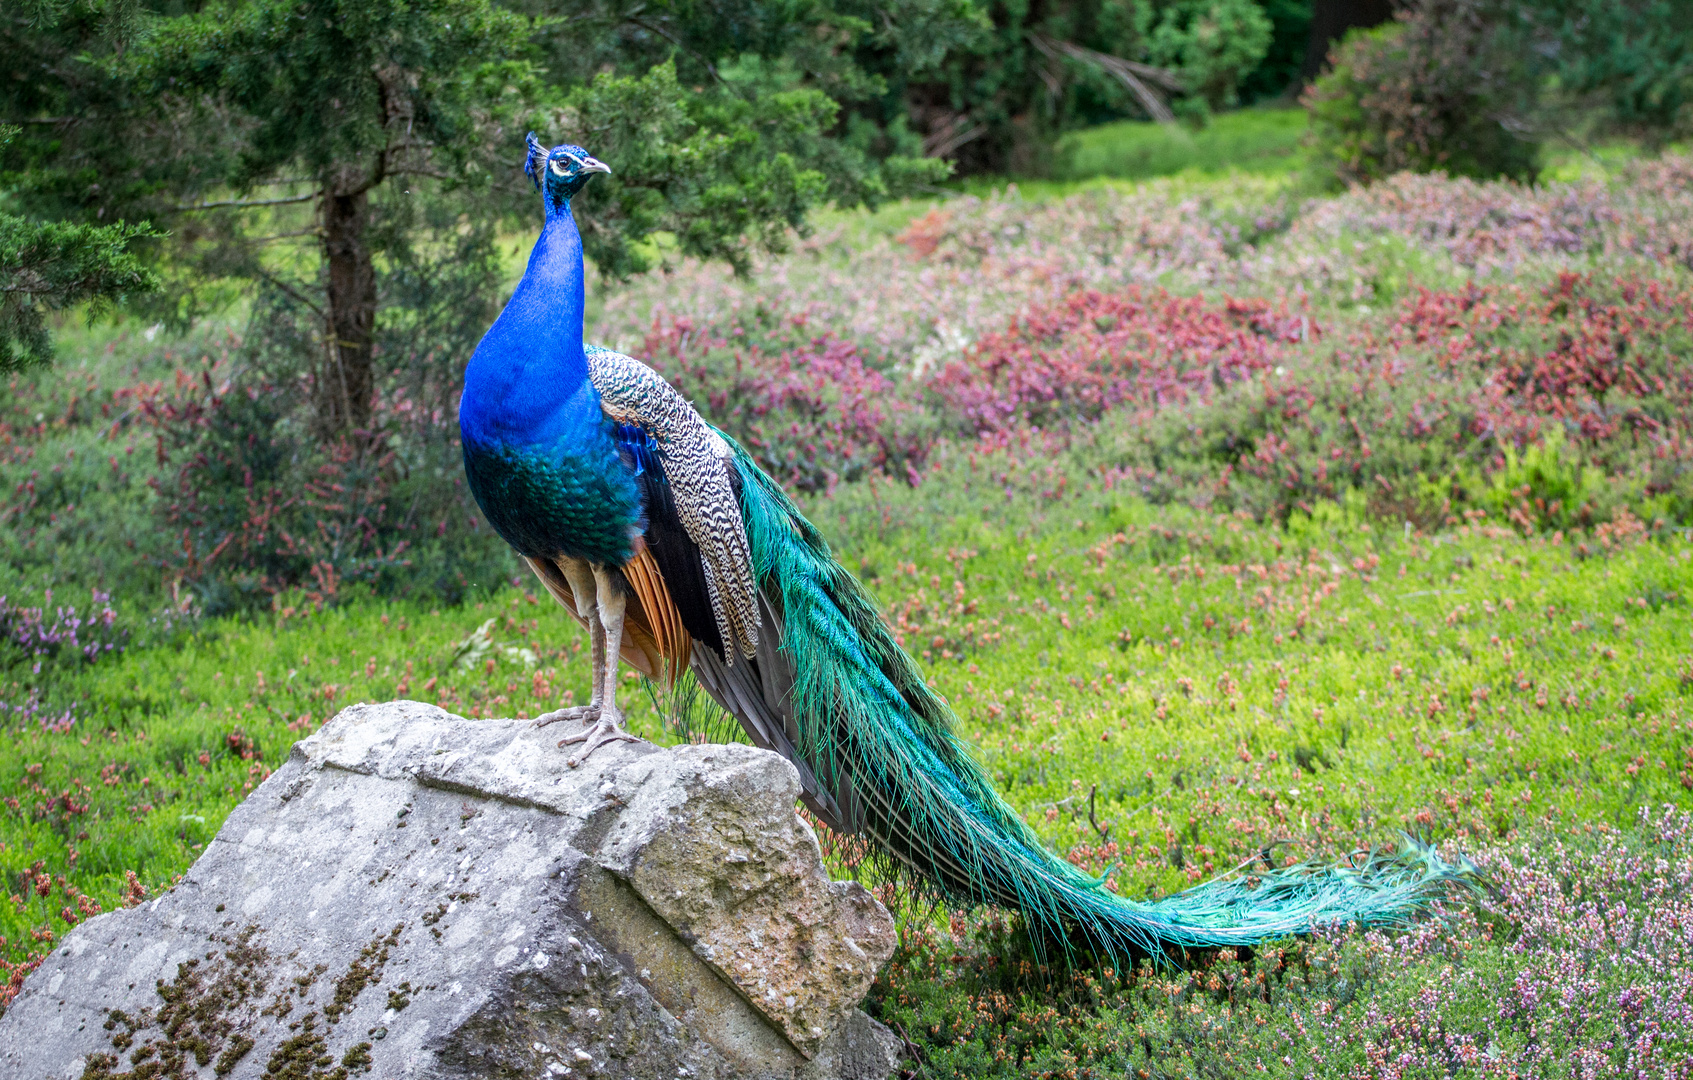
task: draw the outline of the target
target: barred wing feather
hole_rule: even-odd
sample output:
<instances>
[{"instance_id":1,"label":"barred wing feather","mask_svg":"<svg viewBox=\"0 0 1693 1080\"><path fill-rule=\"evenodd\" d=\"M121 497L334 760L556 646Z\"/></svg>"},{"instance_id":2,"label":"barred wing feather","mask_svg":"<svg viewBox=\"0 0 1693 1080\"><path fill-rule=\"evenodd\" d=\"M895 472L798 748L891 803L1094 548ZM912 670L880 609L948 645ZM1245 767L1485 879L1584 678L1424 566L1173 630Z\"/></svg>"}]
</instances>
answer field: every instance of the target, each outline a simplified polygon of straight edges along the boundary
<instances>
[{"instance_id":1,"label":"barred wing feather","mask_svg":"<svg viewBox=\"0 0 1693 1080\"><path fill-rule=\"evenodd\" d=\"M759 613L750 552L733 480L733 457L728 445L670 384L644 363L607 349L587 345L589 376L606 415L617 423L639 427L655 445L676 519L699 553L705 588L728 666L734 666L736 656L754 656L758 646Z\"/></svg>"}]
</instances>

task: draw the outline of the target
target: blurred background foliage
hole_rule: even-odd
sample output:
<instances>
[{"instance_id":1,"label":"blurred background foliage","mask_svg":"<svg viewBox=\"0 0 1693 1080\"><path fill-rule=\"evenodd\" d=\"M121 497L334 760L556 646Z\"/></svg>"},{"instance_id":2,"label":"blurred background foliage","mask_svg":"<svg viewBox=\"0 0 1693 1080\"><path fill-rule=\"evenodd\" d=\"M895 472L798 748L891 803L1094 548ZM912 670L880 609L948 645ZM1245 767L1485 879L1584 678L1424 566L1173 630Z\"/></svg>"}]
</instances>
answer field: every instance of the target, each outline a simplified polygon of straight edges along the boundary
<instances>
[{"instance_id":1,"label":"blurred background foliage","mask_svg":"<svg viewBox=\"0 0 1693 1080\"><path fill-rule=\"evenodd\" d=\"M1216 209L1230 257L1287 228L1299 198L1407 170L1530 180L1552 156L1624 136L1651 150L1685 136L1693 122L1693 46L1671 0L1620 0L1593 11L1579 0L1093 0L720 0L20 0L0 11L0 371L48 363L54 313L124 306L175 383L114 353L83 392L15 385L9 415L24 432L44 394L70 428L126 449L66 444L67 460L18 491L6 573L138 588L211 613L267 607L282 589L335 599L366 590L458 597L470 582L500 580L512 567L461 486L455 411L461 366L514 280L535 210L520 168L524 132L587 146L617 170L580 196L586 247L601 276L614 282L689 259L725 262L738 273L806 238L819 212L954 195L1014 175L1027 187L1094 176L1149 177L1193 167L1296 178L1268 211ZM107 499L105 540L68 525ZM927 432L944 421L918 409L901 420ZM899 476L904 450L871 464Z\"/></svg>"}]
</instances>

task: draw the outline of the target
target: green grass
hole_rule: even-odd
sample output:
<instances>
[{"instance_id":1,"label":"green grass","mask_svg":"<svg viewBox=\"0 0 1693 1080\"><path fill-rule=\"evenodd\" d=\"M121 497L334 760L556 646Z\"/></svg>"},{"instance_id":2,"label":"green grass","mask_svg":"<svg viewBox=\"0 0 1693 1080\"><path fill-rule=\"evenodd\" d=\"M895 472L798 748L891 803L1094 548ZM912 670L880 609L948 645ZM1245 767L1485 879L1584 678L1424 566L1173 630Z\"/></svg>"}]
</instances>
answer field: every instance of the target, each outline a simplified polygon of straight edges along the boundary
<instances>
[{"instance_id":1,"label":"green grass","mask_svg":"<svg viewBox=\"0 0 1693 1080\"><path fill-rule=\"evenodd\" d=\"M1540 183L1590 181L1602 183L1612 178L1618 168L1650 153L1638 139L1614 138L1601 142L1580 145L1561 141L1550 141L1543 146L1541 167L1538 179ZM1659 148L1658 153L1687 153L1688 145L1684 143L1671 143Z\"/></svg>"},{"instance_id":2,"label":"green grass","mask_svg":"<svg viewBox=\"0 0 1693 1080\"><path fill-rule=\"evenodd\" d=\"M1231 518L1157 509L1098 489L1052 465L1022 472L999 458L953 462L920 491L849 488L810 509L885 603L887 616L953 704L1001 790L1057 850L1096 870L1120 858L1115 887L1134 897L1172 891L1244 862L1273 842L1279 859L1336 855L1408 828L1471 845L1544 820L1625 823L1640 805L1685 798L1687 731L1681 717L1693 671L1686 597L1693 589L1693 547L1676 534L1631 541L1580 559L1572 546L1480 525L1429 538L1382 530L1334 506L1283 531ZM121 901L129 870L154 892L185 870L234 805L285 759L290 744L350 703L412 696L469 716L534 715L588 691L582 636L559 610L527 589L506 589L478 603L447 610L369 601L319 613L288 606L256 622L221 621L75 673L59 690L80 717L68 733L12 725L0 754L0 900L0 931L15 962L66 928L62 911L84 893L106 909ZM494 647L467 666L453 663L458 644L492 618ZM667 742L655 709L629 684L634 729ZM22 699L28 672L15 671L7 697ZM534 666L503 650L532 650ZM966 507L1003 507L974 518Z\"/></svg>"},{"instance_id":3,"label":"green grass","mask_svg":"<svg viewBox=\"0 0 1693 1080\"><path fill-rule=\"evenodd\" d=\"M1185 177L1194 182L1247 174L1297 184L1309 160L1305 145L1307 113L1298 107L1244 109L1215 115L1206 127L1197 131L1185 125L1126 120L1073 132L1059 144L1059 166L1053 179L1018 182L1025 197L1061 197L1108 181L1142 181L1160 177ZM1551 140L1543 146L1539 182L1605 181L1616 169L1646 152L1637 139L1617 138L1590 145ZM984 194L1007 183L1004 178L971 178L961 185L971 194ZM1684 152L1685 146L1666 147L1673 152Z\"/></svg>"},{"instance_id":4,"label":"green grass","mask_svg":"<svg viewBox=\"0 0 1693 1080\"><path fill-rule=\"evenodd\" d=\"M1196 131L1184 125L1126 121L1087 129L1070 136L1062 146L1062 179L1077 180L1096 177L1140 180L1192 171L1202 174L1244 173L1287 177L1304 166L1302 143L1308 123L1303 108L1243 109L1216 115L1204 129Z\"/></svg>"}]
</instances>

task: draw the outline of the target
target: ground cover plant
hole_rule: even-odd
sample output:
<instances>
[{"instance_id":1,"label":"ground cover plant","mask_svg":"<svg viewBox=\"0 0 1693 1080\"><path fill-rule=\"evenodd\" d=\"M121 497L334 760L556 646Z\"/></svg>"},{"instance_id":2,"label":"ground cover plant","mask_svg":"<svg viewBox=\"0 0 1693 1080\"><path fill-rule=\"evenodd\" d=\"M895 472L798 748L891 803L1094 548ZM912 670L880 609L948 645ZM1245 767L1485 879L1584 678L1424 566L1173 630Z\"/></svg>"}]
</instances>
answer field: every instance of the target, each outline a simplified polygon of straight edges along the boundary
<instances>
[{"instance_id":1,"label":"ground cover plant","mask_svg":"<svg viewBox=\"0 0 1693 1080\"><path fill-rule=\"evenodd\" d=\"M1104 176L1125 179L1148 179L1193 169L1205 172L1287 173L1304 165L1302 147L1307 123L1304 109L1261 108L1222 113L1198 131L1183 125L1158 124L1146 121L1123 121L1082 130L1069 137L1061 147L1062 175L1073 180Z\"/></svg>"},{"instance_id":2,"label":"ground cover plant","mask_svg":"<svg viewBox=\"0 0 1693 1080\"><path fill-rule=\"evenodd\" d=\"M1014 184L990 196L955 199L919 217L881 217L826 220L792 258L766 262L745 279L708 264L679 260L672 273L646 279L608 296L589 325L590 337L616 348L638 351L649 334L676 321L754 335L760 327L801 319L807 334L844 337L869 350L876 365L909 372L943 367L1031 304L1054 301L1084 287L1113 292L1137 283L1187 293L1211 289L1311 305L1315 314L1353 313L1396 301L1414 284L1442 288L1491 278L1546 279L1563 269L1606 270L1685 264L1693 247L1693 201L1687 156L1667 155L1627 162L1603 174L1533 186L1405 174L1331 198L1300 200L1287 182L1265 177L1166 178L1135 186L1106 184L1048 200L1025 199Z\"/></svg>"},{"instance_id":3,"label":"ground cover plant","mask_svg":"<svg viewBox=\"0 0 1693 1080\"><path fill-rule=\"evenodd\" d=\"M1489 884L1409 933L1331 933L1243 953L1188 957L1186 971L1044 967L1004 914L936 911L871 872L855 846L824 837L834 870L865 875L901 917L903 944L868 1006L902 1035L912 1076L1686 1075L1693 1044L1686 951L1693 795L1693 542L1686 480L1691 196L1687 161L1672 156L1541 189L1416 177L1298 205L1274 181L1169 181L1036 203L1003 196L850 221L740 282L691 264L605 300L595 336L649 357L797 492L948 700L999 788L1049 844L1126 896L1158 896L1219 874L1351 854L1408 830L1477 859ZM182 519L182 477L206 470L194 438L238 355L217 337L156 347L133 330L78 366L13 382L0 429L7 543L0 615L0 952L11 991L70 924L164 890L296 741L352 702L410 696L473 718L530 715L585 697L589 667L580 633L507 559L461 564L455 592L403 586L432 529L396 495L388 510L415 528L383 533L378 511L339 498L333 475L280 527L324 572L260 586L244 616L207 616L208 581L182 552L269 551L253 531ZM329 573L379 534L391 576ZM659 742L676 739L631 682L632 727ZM228 506L266 506L256 483L231 489Z\"/></svg>"}]
</instances>

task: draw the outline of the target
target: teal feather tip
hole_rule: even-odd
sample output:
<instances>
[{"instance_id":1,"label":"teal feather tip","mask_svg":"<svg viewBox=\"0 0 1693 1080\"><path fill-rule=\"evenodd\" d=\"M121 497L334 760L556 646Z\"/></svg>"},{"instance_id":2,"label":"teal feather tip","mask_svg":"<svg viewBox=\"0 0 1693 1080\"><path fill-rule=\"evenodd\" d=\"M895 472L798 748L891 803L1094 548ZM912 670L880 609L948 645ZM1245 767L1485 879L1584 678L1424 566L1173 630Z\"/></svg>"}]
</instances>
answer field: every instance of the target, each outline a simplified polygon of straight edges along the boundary
<instances>
[{"instance_id":1,"label":"teal feather tip","mask_svg":"<svg viewBox=\"0 0 1693 1080\"><path fill-rule=\"evenodd\" d=\"M1483 887L1479 870L1467 857L1459 855L1454 863L1445 861L1432 844L1402 833L1397 845L1364 853L1360 864L1328 864L1312 861L1248 874L1243 868L1149 905L1178 925L1199 929L1216 929L1237 938L1266 938L1301 934L1325 927L1354 923L1375 928L1405 928L1425 914L1431 901L1445 894L1476 894ZM1250 939L1221 942L1202 940L1196 945L1251 944Z\"/></svg>"},{"instance_id":2,"label":"teal feather tip","mask_svg":"<svg viewBox=\"0 0 1693 1080\"><path fill-rule=\"evenodd\" d=\"M1187 950L1248 946L1335 926L1404 928L1440 898L1479 890L1478 869L1465 857L1449 863L1427 842L1403 835L1397 845L1336 866L1311 863L1247 873L1245 868L1155 902L1124 899L1050 851L994 789L986 773L956 733L956 719L894 639L869 594L834 558L826 542L774 481L725 435L736 455L742 512L759 587L781 616L782 650L794 667L794 681L788 700L797 729L796 750L823 787L834 793L850 831L867 833L883 862L916 882L925 893L956 906L995 905L1020 911L1038 954L1071 956L1084 949L1115 963L1147 956L1169 961Z\"/></svg>"}]
</instances>

